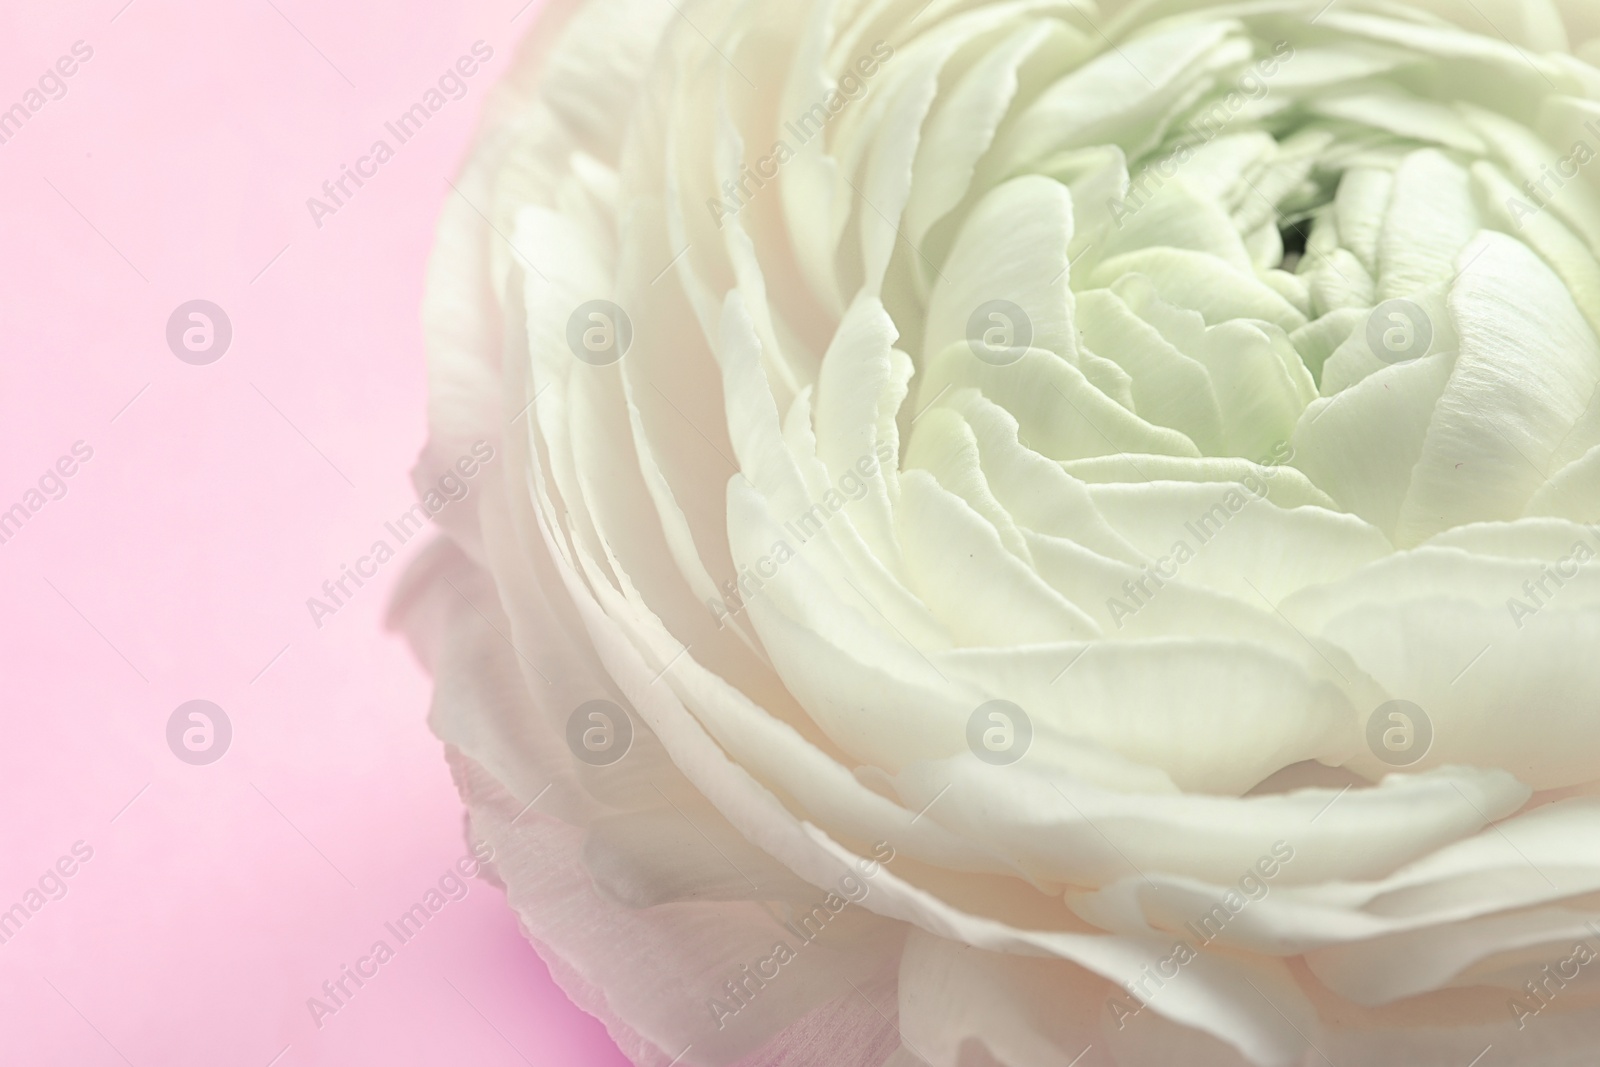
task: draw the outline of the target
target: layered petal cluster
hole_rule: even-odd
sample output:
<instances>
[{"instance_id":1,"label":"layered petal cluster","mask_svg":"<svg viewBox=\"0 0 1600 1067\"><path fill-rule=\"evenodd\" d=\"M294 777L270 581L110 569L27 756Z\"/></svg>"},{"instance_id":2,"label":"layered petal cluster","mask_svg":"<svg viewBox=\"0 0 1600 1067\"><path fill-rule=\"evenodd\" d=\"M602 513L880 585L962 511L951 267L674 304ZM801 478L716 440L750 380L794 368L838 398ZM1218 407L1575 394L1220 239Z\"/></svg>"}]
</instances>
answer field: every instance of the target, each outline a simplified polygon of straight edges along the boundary
<instances>
[{"instance_id":1,"label":"layered petal cluster","mask_svg":"<svg viewBox=\"0 0 1600 1067\"><path fill-rule=\"evenodd\" d=\"M430 281L431 437L420 480L492 441L489 490L412 569L394 609L438 679L432 722L525 929L565 987L641 1065L924 1065L1579 1065L1600 1038L1600 179L1600 11L1585 0L1140 0L1096 6L1087 0L551 0L451 196Z\"/></svg>"}]
</instances>

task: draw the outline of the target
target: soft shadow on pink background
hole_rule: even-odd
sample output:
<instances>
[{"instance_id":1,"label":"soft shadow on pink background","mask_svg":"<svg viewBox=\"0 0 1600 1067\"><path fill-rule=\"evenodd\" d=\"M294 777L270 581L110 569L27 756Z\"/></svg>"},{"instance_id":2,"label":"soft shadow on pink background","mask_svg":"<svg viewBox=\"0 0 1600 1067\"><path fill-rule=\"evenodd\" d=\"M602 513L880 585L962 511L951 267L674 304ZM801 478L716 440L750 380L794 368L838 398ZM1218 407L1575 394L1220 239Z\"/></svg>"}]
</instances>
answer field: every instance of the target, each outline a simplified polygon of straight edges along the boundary
<instances>
[{"instance_id":1,"label":"soft shadow on pink background","mask_svg":"<svg viewBox=\"0 0 1600 1067\"><path fill-rule=\"evenodd\" d=\"M18 502L80 440L94 453L0 550L4 740L0 748L0 910L19 902L78 841L93 854L0 950L0 1063L73 1065L623 1065L601 1028L556 990L496 888L477 880L318 1028L305 1002L371 946L464 853L461 812L439 746L423 724L431 686L401 641L381 628L388 591L424 539L417 538L319 629L305 605L415 500L406 474L425 438L425 379L418 305L434 224L485 97L537 16L538 0L312 3L307 0L10 3L0 17L0 110L15 103L80 40L94 53L0 150L0 375L0 512ZM495 56L334 215L314 223L305 203L481 39ZM165 342L168 315L194 298L218 303L233 323L231 348L207 367L181 363ZM232 744L218 763L191 767L167 748L168 716L191 699L213 700L232 720Z\"/></svg>"}]
</instances>

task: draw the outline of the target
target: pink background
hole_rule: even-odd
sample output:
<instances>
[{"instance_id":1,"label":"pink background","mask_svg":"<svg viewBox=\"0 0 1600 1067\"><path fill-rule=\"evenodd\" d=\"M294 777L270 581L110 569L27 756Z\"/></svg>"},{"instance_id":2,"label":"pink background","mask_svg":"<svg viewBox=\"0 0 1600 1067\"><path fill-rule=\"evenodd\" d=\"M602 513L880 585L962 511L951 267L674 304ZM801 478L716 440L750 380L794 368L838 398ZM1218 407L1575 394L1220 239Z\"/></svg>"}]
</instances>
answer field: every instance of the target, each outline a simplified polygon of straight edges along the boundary
<instances>
[{"instance_id":1,"label":"pink background","mask_svg":"<svg viewBox=\"0 0 1600 1067\"><path fill-rule=\"evenodd\" d=\"M622 1065L602 1029L556 990L496 888L476 880L319 1030L305 1001L361 954L464 853L461 813L439 746L423 725L430 685L403 643L381 627L387 597L419 538L318 630L305 604L414 500L406 473L424 440L425 380L418 303L434 226L488 86L501 76L538 10L519 0L228 0L73 0L53 5L9 0L0 16L0 108L10 107L79 39L94 55L0 151L0 337L0 511L14 504L79 439L94 455L1 551L0 910L16 902L80 839L94 855L0 952L0 1063L98 1065ZM495 57L320 230L305 204L481 38ZM198 297L221 305L235 331L226 356L207 367L181 363L166 346L165 323L177 305ZM209 767L184 764L166 747L167 718L191 698L217 702L233 722L232 747Z\"/></svg>"}]
</instances>

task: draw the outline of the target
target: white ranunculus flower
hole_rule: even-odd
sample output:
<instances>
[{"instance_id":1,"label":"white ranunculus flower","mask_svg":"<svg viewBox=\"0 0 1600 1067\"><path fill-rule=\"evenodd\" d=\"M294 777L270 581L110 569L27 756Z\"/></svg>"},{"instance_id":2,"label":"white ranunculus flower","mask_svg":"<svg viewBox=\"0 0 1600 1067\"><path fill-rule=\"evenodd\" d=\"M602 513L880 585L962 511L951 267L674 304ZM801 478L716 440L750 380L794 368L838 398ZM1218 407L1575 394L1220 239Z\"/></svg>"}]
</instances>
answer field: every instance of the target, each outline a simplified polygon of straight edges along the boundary
<instances>
[{"instance_id":1,"label":"white ranunculus flower","mask_svg":"<svg viewBox=\"0 0 1600 1067\"><path fill-rule=\"evenodd\" d=\"M1600 1032L1600 86L1600 8L1590 0L1141 0L1095 7L1086 0L553 0L450 198L431 281L432 441L420 478L492 441L491 486L411 572L396 609L438 679L432 722L524 927L564 986L641 1065L1312 1065L1592 1064Z\"/></svg>"}]
</instances>

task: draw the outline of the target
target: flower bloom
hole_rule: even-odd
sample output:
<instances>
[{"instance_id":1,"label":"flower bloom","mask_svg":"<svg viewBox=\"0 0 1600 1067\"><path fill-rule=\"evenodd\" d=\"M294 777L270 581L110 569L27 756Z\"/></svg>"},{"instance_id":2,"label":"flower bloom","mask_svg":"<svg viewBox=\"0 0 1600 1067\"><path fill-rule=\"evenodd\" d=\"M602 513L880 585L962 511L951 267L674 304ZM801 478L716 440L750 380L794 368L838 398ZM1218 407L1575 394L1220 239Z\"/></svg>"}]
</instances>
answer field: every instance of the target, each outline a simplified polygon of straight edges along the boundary
<instances>
[{"instance_id":1,"label":"flower bloom","mask_svg":"<svg viewBox=\"0 0 1600 1067\"><path fill-rule=\"evenodd\" d=\"M482 441L494 448L471 504L440 515L447 534L410 571L395 609L438 681L431 721L522 925L564 987L640 1065L1013 1066L1579 1064L1600 1041L1600 77L1600 9L1579 0L1072 3L1049 0L555 1L491 105L480 144L450 196L429 288L432 441L417 473L425 485Z\"/></svg>"}]
</instances>

